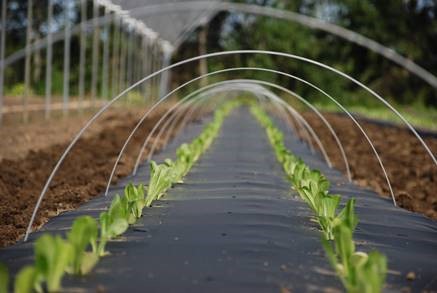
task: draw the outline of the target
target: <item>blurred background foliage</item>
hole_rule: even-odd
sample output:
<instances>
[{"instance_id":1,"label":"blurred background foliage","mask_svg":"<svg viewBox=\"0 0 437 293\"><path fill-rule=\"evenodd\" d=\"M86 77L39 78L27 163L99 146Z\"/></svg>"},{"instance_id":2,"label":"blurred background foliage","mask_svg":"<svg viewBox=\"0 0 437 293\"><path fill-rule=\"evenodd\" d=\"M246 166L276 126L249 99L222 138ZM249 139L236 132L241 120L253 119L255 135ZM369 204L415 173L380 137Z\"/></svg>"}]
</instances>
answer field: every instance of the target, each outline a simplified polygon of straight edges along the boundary
<instances>
[{"instance_id":1,"label":"blurred background foliage","mask_svg":"<svg viewBox=\"0 0 437 293\"><path fill-rule=\"evenodd\" d=\"M259 17L237 13L223 13L217 15L208 26L208 52L244 49L256 49L286 52L314 59L347 73L367 85L403 111L410 119L422 126L434 127L437 120L437 90L392 62L366 49L324 32L310 29L296 23L264 17ZM395 50L405 56L437 76L437 1L429 0L269 0L246 0L237 2L262 5L296 12L336 24L361 34ZM233 58L208 60L210 70L236 66L251 66L271 68L299 76L321 87L357 112L378 118L391 118L375 99L346 80L319 68L300 62L264 55L242 55ZM277 75L253 73L244 77L264 79L286 86L327 110L336 110L334 106L327 102L326 98L298 82ZM192 55L195 50L197 38L193 37L179 52L178 60Z\"/></svg>"},{"instance_id":2,"label":"blurred background foliage","mask_svg":"<svg viewBox=\"0 0 437 293\"><path fill-rule=\"evenodd\" d=\"M173 62L199 55L199 31L207 30L207 52L244 49L258 49L291 53L317 60L351 75L377 92L400 109L420 126L437 127L437 90L390 61L366 49L324 32L310 29L298 24L282 20L239 13L221 12L216 15L206 27L196 29L174 54ZM437 76L437 0L236 0L242 3L262 5L296 12L334 23L363 35L393 49L412 60ZM258 54L212 58L208 60L208 70L212 71L229 67L250 66L271 68L299 76L319 86L358 112L373 117L389 119L381 105L367 93L343 78L315 66L284 58ZM9 12L6 57L25 45L27 0L8 0ZM326 110L335 111L335 107L313 89L291 79L268 73L240 73L227 74L227 77L256 78L280 84L298 93ZM45 76L45 50L41 50L32 55L32 93L44 96ZM35 3L32 36L33 41L43 38L47 32L47 0L39 0ZM20 89L24 74L24 60L6 69L6 94L16 94ZM53 94L58 95L62 94L63 42L54 43ZM172 87L199 74L199 67L189 65L172 71ZM65 0L54 0L55 31L63 29ZM71 46L73 64L78 64L79 36L73 36ZM75 95L78 89L77 66L73 66L70 83L71 93ZM81 20L77 0L76 7L70 18L75 25ZM86 66L86 88L90 88L91 66ZM88 37L87 57L91 56L92 31ZM92 15L91 1L86 14Z\"/></svg>"}]
</instances>

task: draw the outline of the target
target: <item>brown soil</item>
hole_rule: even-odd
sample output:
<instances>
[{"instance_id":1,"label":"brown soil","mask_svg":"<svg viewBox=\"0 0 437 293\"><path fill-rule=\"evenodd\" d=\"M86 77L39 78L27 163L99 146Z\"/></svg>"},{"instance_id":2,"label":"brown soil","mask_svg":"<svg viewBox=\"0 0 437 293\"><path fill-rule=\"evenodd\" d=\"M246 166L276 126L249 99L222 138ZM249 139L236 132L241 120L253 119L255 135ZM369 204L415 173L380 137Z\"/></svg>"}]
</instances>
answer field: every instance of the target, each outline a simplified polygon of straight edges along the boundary
<instances>
[{"instance_id":1,"label":"brown soil","mask_svg":"<svg viewBox=\"0 0 437 293\"><path fill-rule=\"evenodd\" d=\"M374 144L385 166L394 191L397 204L406 209L423 214L437 221L437 168L420 143L409 130L399 127L383 126L368 122L360 121ZM379 194L386 197L390 194L385 178L379 165L369 145L361 133L351 120L344 116L336 114L325 114L326 118L332 125L344 146L350 165L354 181L359 185L373 189ZM326 134L320 136L323 143L335 166L339 169L345 171L345 165L333 138L328 134L328 130L314 114L306 113L305 116L317 132ZM437 139L429 136L424 139L434 154L437 154Z\"/></svg>"},{"instance_id":2,"label":"brown soil","mask_svg":"<svg viewBox=\"0 0 437 293\"><path fill-rule=\"evenodd\" d=\"M54 144L60 144L72 138L86 122L89 118L89 113L81 115L71 115L65 119L61 117L48 120L40 119L25 124L21 119L17 119L13 122L9 121L0 127L0 157L0 161L4 159L14 159L12 160L22 159L31 151L37 151L48 147ZM121 123L120 119L107 120L106 123L100 123L85 133L86 137L92 135L106 127L111 126L109 123Z\"/></svg>"},{"instance_id":3,"label":"brown soil","mask_svg":"<svg viewBox=\"0 0 437 293\"><path fill-rule=\"evenodd\" d=\"M37 197L54 165L72 137L85 122L87 117L80 116L60 119L50 123L43 121L23 125L3 126L0 130L0 222L0 247L12 244L23 236ZM124 141L139 118L140 111L122 109L110 112L100 119L75 146L56 176L44 200L34 226L39 227L51 217L64 211L73 209L102 192L113 164ZM398 204L409 210L422 213L431 218L437 219L437 170L417 140L405 129L394 127L384 127L370 123L362 122L380 154L390 176ZM340 115L326 114L344 145L350 163L354 181L362 186L369 187L385 197L389 195L388 187L368 144L350 120ZM132 169L134 158L144 138L158 118L158 114L146 121L133 139L117 171L114 182L119 178L127 175ZM321 135L322 140L335 166L341 170L345 170L343 161L333 140L329 135ZM313 115L306 112L305 116L318 133L328 133L326 127ZM433 152L437 153L437 138L426 139Z\"/></svg>"},{"instance_id":4,"label":"brown soil","mask_svg":"<svg viewBox=\"0 0 437 293\"><path fill-rule=\"evenodd\" d=\"M83 117L73 117L57 121L35 123L19 126L6 126L1 129L1 136L5 138L0 144L0 151L2 159L0 163L0 247L13 244L23 236L38 196L52 169L70 141L73 134L77 132L87 119ZM80 139L67 157L54 179L49 190L44 199L35 222L35 227L39 227L50 218L64 211L73 209L97 195L103 191L113 165L120 149L130 132L139 119L139 111L120 109L106 114L88 131L84 138ZM156 115L145 121L131 141L118 167L113 183L119 178L128 175L133 166L135 158L144 139L158 119L160 115Z\"/></svg>"}]
</instances>

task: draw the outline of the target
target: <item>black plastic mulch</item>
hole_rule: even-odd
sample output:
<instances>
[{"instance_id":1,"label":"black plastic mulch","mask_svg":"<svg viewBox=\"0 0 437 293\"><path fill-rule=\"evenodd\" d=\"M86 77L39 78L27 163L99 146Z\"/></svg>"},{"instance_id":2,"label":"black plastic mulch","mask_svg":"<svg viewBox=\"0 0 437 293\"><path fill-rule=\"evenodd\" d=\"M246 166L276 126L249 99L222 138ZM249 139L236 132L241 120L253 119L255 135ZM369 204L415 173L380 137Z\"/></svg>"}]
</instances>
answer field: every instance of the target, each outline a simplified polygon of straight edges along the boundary
<instances>
[{"instance_id":1,"label":"black plastic mulch","mask_svg":"<svg viewBox=\"0 0 437 293\"><path fill-rule=\"evenodd\" d=\"M341 284L333 274L321 247L320 240L321 235L311 217L312 213L291 188L277 162L264 131L246 109L238 109L225 121L220 135L187 176L184 183L176 186L152 208L145 210L145 215L118 240L108 244L108 249L112 254L102 259L92 273L83 278L67 277L63 283L65 289L79 288L92 291L105 289L110 292L234 292L277 292L285 288L295 292L321 291L328 289L343 291ZM332 191L345 197L356 196L360 221L356 234L359 249L366 251L377 248L389 258L388 291L398 291L406 286L413 291L437 289L437 224L423 216L393 207L390 201L379 197L375 193L349 184L339 172L328 168L318 155L311 154L306 146L288 135L287 143L296 155L301 156L310 166L318 168L333 182ZM45 226L44 230L57 233L68 228L76 216L86 214L95 216L106 207L115 193L120 192L128 181L148 182L148 166L142 166L138 175L133 178L127 178L111 190L110 196L97 198L75 211L66 213L53 219ZM25 264L32 262L32 243L28 242L0 250L0 261L6 263L14 273ZM189 128L156 157L158 161L174 156L175 150L181 142L189 141L199 133L202 125L194 125ZM411 271L417 276L414 280L407 280L406 274ZM39 236L40 232L32 234L32 240Z\"/></svg>"}]
</instances>

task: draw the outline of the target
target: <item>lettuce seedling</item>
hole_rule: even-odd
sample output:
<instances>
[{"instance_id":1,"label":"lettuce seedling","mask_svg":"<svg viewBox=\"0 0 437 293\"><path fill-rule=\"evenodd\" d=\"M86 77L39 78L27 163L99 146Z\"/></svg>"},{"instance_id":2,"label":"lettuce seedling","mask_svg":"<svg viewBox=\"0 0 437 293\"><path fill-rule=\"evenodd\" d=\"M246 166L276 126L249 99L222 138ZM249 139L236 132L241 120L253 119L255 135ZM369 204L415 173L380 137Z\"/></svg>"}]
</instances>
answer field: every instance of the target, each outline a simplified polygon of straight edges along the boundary
<instances>
[{"instance_id":1,"label":"lettuce seedling","mask_svg":"<svg viewBox=\"0 0 437 293\"><path fill-rule=\"evenodd\" d=\"M336 222L336 211L341 199L340 195L325 195L321 198L320 202L317 215L317 219L322 230L327 240L331 240L334 238L333 231L334 226L335 228Z\"/></svg>"},{"instance_id":2,"label":"lettuce seedling","mask_svg":"<svg viewBox=\"0 0 437 293\"><path fill-rule=\"evenodd\" d=\"M185 176L188 172L194 163L194 156L192 151L188 144L184 143L178 148L176 152L177 158L177 162L181 167L183 169L182 174L182 176Z\"/></svg>"},{"instance_id":3,"label":"lettuce seedling","mask_svg":"<svg viewBox=\"0 0 437 293\"><path fill-rule=\"evenodd\" d=\"M352 198L347 201L346 205L341 211L338 215L338 219L348 227L352 232L356 230L355 229L358 223L358 218L355 212L355 198Z\"/></svg>"},{"instance_id":4,"label":"lettuce seedling","mask_svg":"<svg viewBox=\"0 0 437 293\"><path fill-rule=\"evenodd\" d=\"M347 291L353 293L368 293L381 292L384 285L387 271L387 261L385 256L377 252L372 252L368 254L355 251L355 245L352 238L353 232L345 223L341 223L333 229L335 239L332 243L323 238L322 242L329 260L335 271L336 271Z\"/></svg>"},{"instance_id":5,"label":"lettuce seedling","mask_svg":"<svg viewBox=\"0 0 437 293\"><path fill-rule=\"evenodd\" d=\"M317 196L317 194L313 194L309 188L307 187L302 187L302 188L298 190L298 193L301 197L308 205L314 213L318 214L318 212L320 205L320 197Z\"/></svg>"},{"instance_id":6,"label":"lettuce seedling","mask_svg":"<svg viewBox=\"0 0 437 293\"><path fill-rule=\"evenodd\" d=\"M98 260L97 247L98 228L97 221L93 218L89 216L83 216L76 219L73 224L71 229L67 236L69 242L73 248L72 273L83 275L88 273L94 267ZM90 244L94 253L85 251Z\"/></svg>"},{"instance_id":7,"label":"lettuce seedling","mask_svg":"<svg viewBox=\"0 0 437 293\"><path fill-rule=\"evenodd\" d=\"M128 227L128 223L125 217L121 217L119 213L119 207L114 208L114 209L107 212L102 212L99 217L100 223L100 236L98 248L98 255L103 256L107 254L105 248L107 241L122 234L126 231Z\"/></svg>"},{"instance_id":8,"label":"lettuce seedling","mask_svg":"<svg viewBox=\"0 0 437 293\"><path fill-rule=\"evenodd\" d=\"M355 244L352 237L358 222L358 218L354 211L355 199L350 199L338 215L337 210L341 198L337 195L328 195L329 182L318 170L312 170L299 159L295 157L286 149L281 132L273 124L269 117L258 106L251 106L252 113L266 129L267 135L277 158L300 196L306 202L316 215L319 224L324 234L322 242L329 260L348 292L365 293L381 292L384 284L387 268L387 261L384 255L377 252L366 253L355 251Z\"/></svg>"},{"instance_id":9,"label":"lettuce seedling","mask_svg":"<svg viewBox=\"0 0 437 293\"><path fill-rule=\"evenodd\" d=\"M120 218L121 219L125 219L127 222L129 219L129 214L128 201L126 197L120 197L117 193L115 197L114 197L108 210L108 213L111 218L112 219L116 219Z\"/></svg>"},{"instance_id":10,"label":"lettuce seedling","mask_svg":"<svg viewBox=\"0 0 437 293\"><path fill-rule=\"evenodd\" d=\"M387 260L385 256L380 253L376 251L371 251L367 256L364 261L356 262L357 278L357 288L356 292L364 292L366 293L381 292L384 286L387 272ZM359 254L357 252L355 255Z\"/></svg>"},{"instance_id":11,"label":"lettuce seedling","mask_svg":"<svg viewBox=\"0 0 437 293\"><path fill-rule=\"evenodd\" d=\"M170 171L169 173L171 178L172 183L182 183L182 177L185 169L182 163L177 161L173 162L172 160L167 158L168 159L165 159L164 163L169 167Z\"/></svg>"},{"instance_id":12,"label":"lettuce seedling","mask_svg":"<svg viewBox=\"0 0 437 293\"><path fill-rule=\"evenodd\" d=\"M38 274L40 274L46 284L48 292L59 292L61 288L61 281L63 276L73 259L73 246L59 236L52 236L48 234L44 234L35 242L35 267Z\"/></svg>"},{"instance_id":13,"label":"lettuce seedling","mask_svg":"<svg viewBox=\"0 0 437 293\"><path fill-rule=\"evenodd\" d=\"M142 212L144 207L145 207L145 202L144 187L141 183L138 187L136 187L131 183L126 186L125 191L125 195L126 201L125 205L127 205L127 207L129 215L128 222L129 224L133 224L136 220L142 216Z\"/></svg>"},{"instance_id":14,"label":"lettuce seedling","mask_svg":"<svg viewBox=\"0 0 437 293\"><path fill-rule=\"evenodd\" d=\"M14 287L14 293L31 293L35 291L38 292L43 292L41 285L42 280L41 276L38 272L35 267L31 266L25 266L20 270L15 278Z\"/></svg>"},{"instance_id":15,"label":"lettuce seedling","mask_svg":"<svg viewBox=\"0 0 437 293\"><path fill-rule=\"evenodd\" d=\"M9 285L9 273L8 269L5 264L0 263L0 293L6 293L10 291L8 289Z\"/></svg>"},{"instance_id":16,"label":"lettuce seedling","mask_svg":"<svg viewBox=\"0 0 437 293\"><path fill-rule=\"evenodd\" d=\"M156 164L153 160L150 165L150 179L147 191L147 194L145 206L149 208L154 200L158 199L170 188L172 184L172 180L170 168L165 164Z\"/></svg>"},{"instance_id":17,"label":"lettuce seedling","mask_svg":"<svg viewBox=\"0 0 437 293\"><path fill-rule=\"evenodd\" d=\"M295 168L292 179L292 182L295 188L298 189L305 185L303 181L305 177L306 179L306 173L310 172L309 171L309 168L302 162L295 167Z\"/></svg>"}]
</instances>

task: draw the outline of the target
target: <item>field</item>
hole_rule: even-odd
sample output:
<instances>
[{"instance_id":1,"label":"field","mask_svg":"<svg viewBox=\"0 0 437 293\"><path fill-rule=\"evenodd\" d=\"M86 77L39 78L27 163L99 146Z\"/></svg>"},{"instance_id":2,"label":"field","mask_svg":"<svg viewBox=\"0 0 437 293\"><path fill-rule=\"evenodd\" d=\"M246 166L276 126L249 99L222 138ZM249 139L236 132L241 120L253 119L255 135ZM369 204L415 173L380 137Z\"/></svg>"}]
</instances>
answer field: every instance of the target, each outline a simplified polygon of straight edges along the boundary
<instances>
[{"instance_id":1,"label":"field","mask_svg":"<svg viewBox=\"0 0 437 293\"><path fill-rule=\"evenodd\" d=\"M2 0L0 4L0 293L111 292L205 292L272 293L319 292L328 293L437 292L437 65L436 50L437 4L432 1L363 1L337 0L323 1L183 0Z\"/></svg>"},{"instance_id":2,"label":"field","mask_svg":"<svg viewBox=\"0 0 437 293\"><path fill-rule=\"evenodd\" d=\"M155 201L122 237L108 242L107 249L112 255L103 257L90 274L80 281L70 277L64 278L63 287L115 291L126 289L136 291L135 282L130 281L129 270L141 270L148 281L144 286L150 290L171 290L174 286L192 292L230 288L259 291L279 289L285 292L305 290L341 290L340 283L331 273L321 249L318 229L308 209L294 190L290 192L287 181L262 131L246 109L237 109L227 118L216 140L184 179L165 194L163 198ZM421 225L430 225L432 220L391 207L389 200L382 200L372 189L382 194L388 194L380 177L369 172L361 172L362 160L372 164L368 149L356 150L350 160L354 181L368 190L350 183L338 172L328 168L318 155L311 154L307 146L288 135L285 143L314 168L321 170L333 184L332 190L349 198L356 196L356 211L359 221L356 244L358 249L366 251L377 249L387 256L390 262L386 287L397 290L406 286L414 290L434 288L432 261L434 243L420 241L427 231L410 224L412 220ZM92 131L77 146L77 151L73 152L74 164L67 164L48 195L51 205L42 205L35 228L49 221L39 232L31 234L31 243L48 234L59 234L75 220L86 215L96 216L109 204L114 206L115 194L130 183L138 184L149 181L149 189L153 180L146 165L142 164L135 176L125 177L133 167L133 157L127 156L118 172L108 197L102 196L110 165L122 144L115 137L125 137L138 118L138 112L123 111L123 115L110 113L98 129ZM20 166L26 168L33 166L33 173L45 178L51 166L48 162L55 159L65 146L65 139L53 132L53 141L41 143L31 137L26 140L24 149L2 149L22 158L16 161L3 160L3 184L8 192L18 185L15 180L30 181L20 177ZM30 213L38 193L25 193L26 190L39 189L41 184L37 175L32 180L13 192L23 194L20 201L2 201L1 211L6 225L2 226L2 246L10 245L23 236ZM393 181L394 188L407 190L396 195L400 206L435 218L435 210L424 203L433 198L432 194L408 196L408 188L401 182ZM3 257L13 273L27 263L33 246L19 244L5 249ZM155 159L160 162L169 157L174 158L175 151L181 144L197 136L204 126L204 122L198 124L191 124ZM360 144L343 117L336 115L327 116L342 140L349 142L345 146L348 155L351 147ZM377 135L400 136L406 146L415 147L409 140L413 140L405 129L365 122L373 132L373 141L378 145ZM422 250L415 252L414 262L400 253L408 247L405 236L416 239ZM37 135L40 124L22 127L19 140L27 136ZM73 121L80 125L82 117L71 117L59 122L71 125ZM311 114L305 114L314 128L322 127ZM145 125L143 131L150 131L157 118L152 117ZM391 219L396 219L403 228L403 233L396 232ZM95 150L91 155L100 163L89 165L90 157L82 154ZM307 282L297 286L296 281L304 271ZM390 165L392 172L399 172L402 162ZM342 169L340 157L334 157L334 166ZM210 259L215 264L204 267L203 259ZM133 141L132 148L138 148L141 140ZM416 182L431 178L417 175ZM391 151L381 152L384 158L389 158ZM29 141L33 141L35 150L29 151ZM286 131L288 126L280 121L279 126ZM292 266L297 260L300 264L297 270ZM431 137L426 141L432 144L437 140ZM170 284L162 281L169 277L173 280ZM385 228L376 234L377 226ZM392 230L390 237L386 237L387 230ZM329 153L336 154L335 149L328 149ZM262 273L266 279L255 278ZM119 275L118 279L110 278L113 274ZM409 280L413 272L416 280ZM47 170L40 168L45 165L49 166Z\"/></svg>"}]
</instances>

